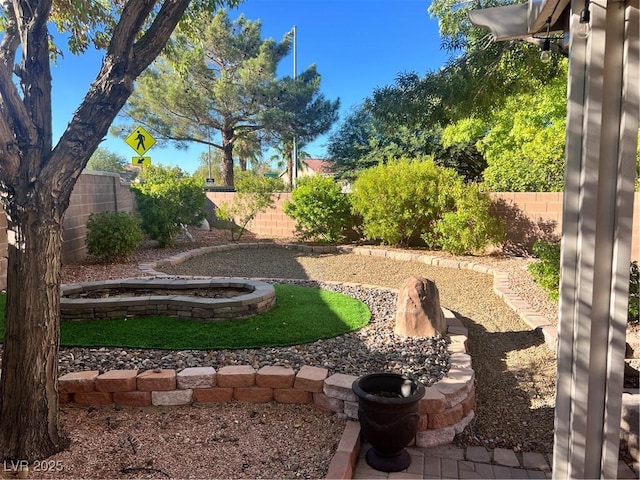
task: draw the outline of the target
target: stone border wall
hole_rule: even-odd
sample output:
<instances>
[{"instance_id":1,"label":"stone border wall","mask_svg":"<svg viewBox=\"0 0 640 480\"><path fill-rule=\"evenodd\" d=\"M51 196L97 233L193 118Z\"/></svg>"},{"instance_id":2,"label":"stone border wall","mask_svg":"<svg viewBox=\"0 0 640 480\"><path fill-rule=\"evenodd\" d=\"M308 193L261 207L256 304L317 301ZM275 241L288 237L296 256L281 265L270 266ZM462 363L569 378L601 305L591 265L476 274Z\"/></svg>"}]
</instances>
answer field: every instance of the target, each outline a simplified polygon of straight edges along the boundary
<instances>
[{"instance_id":1,"label":"stone border wall","mask_svg":"<svg viewBox=\"0 0 640 480\"><path fill-rule=\"evenodd\" d=\"M111 370L101 374L96 370L67 373L58 379L61 404L75 403L81 405L117 405L134 407L193 405L233 402L264 403L272 401L289 404L313 404L323 412L334 413L351 420L358 420L358 401L351 387L357 376L338 373L329 376L326 368L304 365L297 373L289 366L265 366L257 370L249 365L230 365L216 369L210 366L187 368L179 372L172 369L159 369L140 372L136 370ZM471 367L471 358L466 352L466 330L453 314L445 310L450 341L451 367L446 377L426 389L425 397L418 404L419 422L415 445L426 447L449 443L457 433L461 432L474 417L475 396L474 373Z\"/></svg>"},{"instance_id":2,"label":"stone border wall","mask_svg":"<svg viewBox=\"0 0 640 480\"><path fill-rule=\"evenodd\" d=\"M98 281L62 286L60 307L61 319L66 320L113 318L150 315L166 315L212 322L235 318L243 318L268 311L276 304L275 288L270 284L256 280L233 278L215 278L195 280L190 279L146 278ZM247 293L227 298L203 297L177 294L163 295L115 296L100 298L64 298L67 296L96 290L121 289L184 290L214 288L233 288L244 289Z\"/></svg>"}]
</instances>

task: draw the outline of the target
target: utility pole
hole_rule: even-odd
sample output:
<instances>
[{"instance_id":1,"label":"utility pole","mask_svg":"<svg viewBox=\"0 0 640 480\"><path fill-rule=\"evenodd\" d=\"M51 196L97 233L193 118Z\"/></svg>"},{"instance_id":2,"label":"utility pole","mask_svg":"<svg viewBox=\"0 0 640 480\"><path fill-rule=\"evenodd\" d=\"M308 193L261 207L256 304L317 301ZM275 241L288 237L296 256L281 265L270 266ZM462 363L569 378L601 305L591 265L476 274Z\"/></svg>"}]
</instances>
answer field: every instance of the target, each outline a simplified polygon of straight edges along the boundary
<instances>
[{"instance_id":1,"label":"utility pole","mask_svg":"<svg viewBox=\"0 0 640 480\"><path fill-rule=\"evenodd\" d=\"M291 189L295 188L297 184L298 168L298 154L297 141L297 137L294 133L293 140L293 148L292 152L293 160L292 182ZM297 75L297 28L294 24L293 29L293 78L295 82Z\"/></svg>"}]
</instances>

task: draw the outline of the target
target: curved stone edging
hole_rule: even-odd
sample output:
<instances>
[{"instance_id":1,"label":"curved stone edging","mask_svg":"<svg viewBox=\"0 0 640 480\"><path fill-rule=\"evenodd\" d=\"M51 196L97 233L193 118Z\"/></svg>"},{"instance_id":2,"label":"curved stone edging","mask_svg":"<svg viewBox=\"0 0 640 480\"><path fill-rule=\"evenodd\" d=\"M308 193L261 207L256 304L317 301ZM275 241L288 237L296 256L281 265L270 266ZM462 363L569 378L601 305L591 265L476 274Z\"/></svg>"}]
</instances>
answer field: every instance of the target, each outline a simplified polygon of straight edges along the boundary
<instances>
[{"instance_id":1,"label":"curved stone edging","mask_svg":"<svg viewBox=\"0 0 640 480\"><path fill-rule=\"evenodd\" d=\"M249 365L222 366L217 372L213 367L187 368L179 372L172 369L148 370L140 373L136 370L111 370L102 374L96 370L66 373L58 379L61 404L72 403L91 405L116 403L122 406L170 406L227 402L234 401L247 402L312 403L321 410L337 414L348 420L358 420L358 401L351 387L357 376L338 373L328 376L328 368L304 366L296 373L291 367L277 366L266 366L257 370ZM471 358L466 351L467 333L460 320L447 310L443 309L447 324L450 343L451 366L446 377L427 387L425 395L418 405L419 422L415 445L427 447L451 442L456 433L460 433L474 417L475 396L474 373L471 367Z\"/></svg>"},{"instance_id":2,"label":"curved stone edging","mask_svg":"<svg viewBox=\"0 0 640 480\"><path fill-rule=\"evenodd\" d=\"M266 312L274 306L276 299L274 287L270 284L253 279L226 278L185 279L145 277L115 280L96 281L62 286L60 307L62 320L113 318L129 316L158 315L171 315L211 322L244 317ZM134 290L138 289L177 290L205 289L207 288L233 288L246 289L247 293L228 298L198 297L178 294L166 295L122 296L99 298L65 298L65 296L103 289L123 289Z\"/></svg>"},{"instance_id":3,"label":"curved stone edging","mask_svg":"<svg viewBox=\"0 0 640 480\"><path fill-rule=\"evenodd\" d=\"M158 277L172 277L156 270L164 266L175 265L200 255L244 248L271 248L275 247L293 249L304 252L313 253L331 253L336 252L392 259L402 261L412 261L434 266L458 269L465 269L493 275L493 291L528 325L534 329L540 329L544 336L546 345L554 352L556 351L557 337L557 327L550 322L510 288L508 273L474 262L454 260L450 258L381 248L345 246L312 246L296 244L280 244L273 242L251 242L203 247L175 255L167 259L139 265L140 270L146 274ZM370 288L377 286L361 285Z\"/></svg>"},{"instance_id":4,"label":"curved stone edging","mask_svg":"<svg viewBox=\"0 0 640 480\"><path fill-rule=\"evenodd\" d=\"M211 367L200 367L208 370L204 376L210 380L196 379L203 370L186 369L178 374L174 371L144 372L114 370L99 376L99 372L73 372L61 377L61 403L80 399L85 404L106 403L127 400L133 405L179 405L190 404L199 398L203 401L279 401L283 403L314 403L318 408L334 412L352 420L357 420L357 401L350 386L357 377L337 373L329 377L318 367L303 367L297 374L284 367L264 367L258 371L249 366L222 367L219 373L233 377L239 367L242 380L234 380L239 386L213 387L211 379L216 371ZM467 349L468 330L450 311L443 309L447 323L447 334L450 340L451 367L446 377L429 387L419 405L420 422L415 441L416 446L427 447L450 443L475 417L475 376ZM200 255L243 248L280 247L312 253L342 252L386 258L403 261L412 261L449 268L466 269L493 275L493 291L531 327L541 329L550 348L555 349L557 329L535 311L510 288L508 274L475 262L458 261L448 258L375 248L344 246L310 246L294 244L259 243L240 243L199 248L158 261L139 265L141 272L157 278L176 278L155 270L164 266L175 265ZM348 421L330 466L327 478L352 478L360 446L360 431L358 421ZM162 376L174 377L175 387L171 390L171 380L160 390ZM182 383L182 390L177 381L179 375L192 378L193 383ZM380 286L338 282L325 282L373 288ZM138 390L138 377L142 377L143 391Z\"/></svg>"}]
</instances>

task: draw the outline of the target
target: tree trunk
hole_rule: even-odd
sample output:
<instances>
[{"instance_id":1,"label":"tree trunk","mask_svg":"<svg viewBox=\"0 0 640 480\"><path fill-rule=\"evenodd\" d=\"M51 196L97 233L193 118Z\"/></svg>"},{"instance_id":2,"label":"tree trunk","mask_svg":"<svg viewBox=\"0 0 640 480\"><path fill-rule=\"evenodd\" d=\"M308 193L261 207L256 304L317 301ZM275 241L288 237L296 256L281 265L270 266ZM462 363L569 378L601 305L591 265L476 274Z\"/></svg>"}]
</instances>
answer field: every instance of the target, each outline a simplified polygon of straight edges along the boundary
<instances>
[{"instance_id":1,"label":"tree trunk","mask_svg":"<svg viewBox=\"0 0 640 480\"><path fill-rule=\"evenodd\" d=\"M52 201L35 201L27 206L13 203L8 206L8 232L7 303L2 371L0 379L0 456L7 460L26 460L30 462L45 458L66 448L68 441L62 434L58 420L58 387L59 305L61 230L62 218L54 212L60 212L59 205L52 205ZM49 208L37 208L37 203Z\"/></svg>"},{"instance_id":2,"label":"tree trunk","mask_svg":"<svg viewBox=\"0 0 640 480\"><path fill-rule=\"evenodd\" d=\"M137 1L122 2L123 10L112 31L113 37L107 48L100 71L56 146L52 150L51 74L49 64L49 37L47 26L52 0L3 2L3 34L0 52L0 198L7 214L8 241L7 301L0 382L0 459L28 461L43 459L64 449L68 444L59 428L57 379L58 375L60 257L62 219L77 178L132 91L134 80L159 54L191 0ZM84 4L89 2L73 2L91 18L92 14Z\"/></svg>"},{"instance_id":3,"label":"tree trunk","mask_svg":"<svg viewBox=\"0 0 640 480\"><path fill-rule=\"evenodd\" d=\"M221 171L222 179L223 186L234 186L233 161L233 146L234 134L233 130L223 129L222 132L222 173Z\"/></svg>"},{"instance_id":4,"label":"tree trunk","mask_svg":"<svg viewBox=\"0 0 640 480\"><path fill-rule=\"evenodd\" d=\"M247 171L247 160L241 156L240 158L239 156L239 165L240 171L244 172Z\"/></svg>"}]
</instances>

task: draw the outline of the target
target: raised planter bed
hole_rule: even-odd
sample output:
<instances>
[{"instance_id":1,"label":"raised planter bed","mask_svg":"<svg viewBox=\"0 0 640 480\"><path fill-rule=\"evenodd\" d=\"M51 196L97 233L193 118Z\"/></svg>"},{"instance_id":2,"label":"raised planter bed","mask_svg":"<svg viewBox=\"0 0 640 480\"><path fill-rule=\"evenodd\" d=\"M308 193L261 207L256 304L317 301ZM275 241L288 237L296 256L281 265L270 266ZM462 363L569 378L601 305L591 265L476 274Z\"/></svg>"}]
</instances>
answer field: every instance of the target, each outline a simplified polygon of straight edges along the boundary
<instances>
[{"instance_id":1,"label":"raised planter bed","mask_svg":"<svg viewBox=\"0 0 640 480\"><path fill-rule=\"evenodd\" d=\"M243 318L268 311L275 305L276 298L273 286L261 281L237 278L195 279L155 278L132 278L134 279L111 280L83 283L63 286L61 293L61 320L75 320L130 317L150 315L164 315L195 319L203 321L219 321L234 318Z\"/></svg>"}]
</instances>

